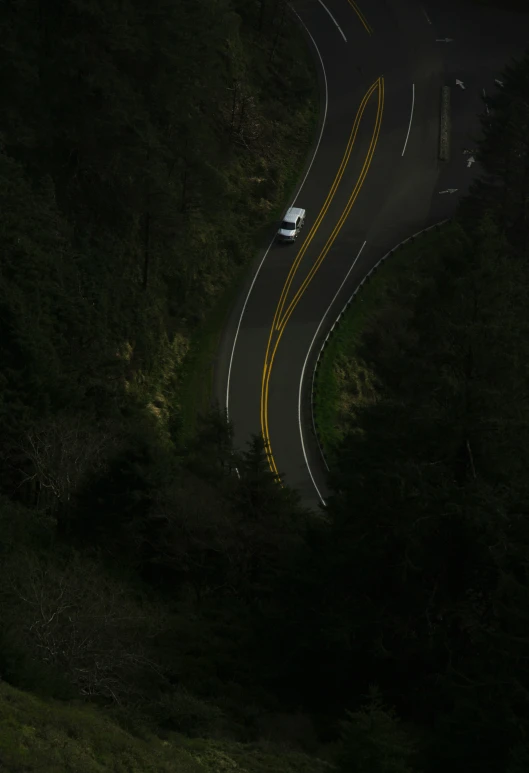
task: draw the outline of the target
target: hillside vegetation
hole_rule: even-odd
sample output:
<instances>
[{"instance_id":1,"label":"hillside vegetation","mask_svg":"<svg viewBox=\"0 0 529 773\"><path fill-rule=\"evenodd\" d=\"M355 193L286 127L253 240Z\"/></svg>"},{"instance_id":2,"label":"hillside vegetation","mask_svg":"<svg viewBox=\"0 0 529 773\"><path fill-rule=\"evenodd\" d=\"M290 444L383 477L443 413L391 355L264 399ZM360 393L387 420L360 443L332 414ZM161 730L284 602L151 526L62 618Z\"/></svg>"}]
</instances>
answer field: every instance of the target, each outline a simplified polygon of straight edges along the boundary
<instances>
[{"instance_id":1,"label":"hillside vegetation","mask_svg":"<svg viewBox=\"0 0 529 773\"><path fill-rule=\"evenodd\" d=\"M255 4L230 0L210 0L201 4L155 1L146 5L138 0L64 0L49 14L39 0L3 3L0 11L2 111L0 156L3 262L1 293L3 382L0 387L6 417L0 428L4 449L12 438L11 426L29 425L68 411L95 430L104 416L123 425L123 412L150 407L169 426L194 425L194 405L176 372L187 355L193 359L194 332L250 259L259 229L277 218L306 156L318 113L313 62L297 30L285 21L284 3L267 4L262 19Z\"/></svg>"},{"instance_id":2,"label":"hillside vegetation","mask_svg":"<svg viewBox=\"0 0 529 773\"><path fill-rule=\"evenodd\" d=\"M324 773L333 769L329 764L311 759L305 755L282 751L272 752L265 744L251 746L233 742L194 740L173 733L162 739L144 730L128 732L103 715L80 704L65 704L42 700L19 691L5 684L0 684L0 763L2 770L17 771L38 771L65 773L97 773L101 771L147 773L227 773L234 771L241 773Z\"/></svg>"},{"instance_id":3,"label":"hillside vegetation","mask_svg":"<svg viewBox=\"0 0 529 773\"><path fill-rule=\"evenodd\" d=\"M351 357L361 356L376 385L376 399L356 410L344 433L331 483L336 492L325 513L305 512L295 491L276 485L259 436L234 451L231 428L217 409L199 412L198 384L206 384L212 342L238 278L252 259L253 241L273 223L308 152L316 117L316 81L308 52L283 0L208 0L199 4L130 0L60 0L51 14L40 0L14 0L1 5L0 305L0 767L9 771L240 771L244 773L520 773L528 769L527 534L526 504L527 254L529 61L505 71L505 89L492 99L480 155L486 174L428 256L430 270L419 274L404 302L390 298Z\"/></svg>"},{"instance_id":4,"label":"hillside vegetation","mask_svg":"<svg viewBox=\"0 0 529 773\"><path fill-rule=\"evenodd\" d=\"M203 332L220 327L230 290L253 257L256 242L280 214L306 158L317 121L318 86L310 52L282 2L252 3L220 0L199 3L63 0L51 11L37 0L3 3L0 10L0 40L2 125L0 135L0 236L2 247L0 282L0 678L47 698L87 701L100 707L102 729L110 712L151 730L254 740L271 732L258 729L257 718L282 709L254 678L249 639L257 596L266 597L271 580L286 570L282 547L297 543L307 522L290 491L280 492L267 474L262 447L257 439L243 459L232 458L229 427L215 411L198 420L208 389L197 395L196 383L207 382L214 337ZM49 749L63 713L50 705ZM42 711L26 721L36 735ZM13 732L29 735L16 720ZM238 461L242 478L232 475Z\"/></svg>"},{"instance_id":5,"label":"hillside vegetation","mask_svg":"<svg viewBox=\"0 0 529 773\"><path fill-rule=\"evenodd\" d=\"M358 294L325 352L316 394L317 417L332 465L331 485L335 493L328 505L334 524L319 544L319 559L313 566L312 605L322 611L322 631L334 630L332 645L324 633L319 647L328 646L326 683L335 685L335 700L340 705L367 674L420 734L429 752L415 770L520 772L528 767L529 695L529 572L528 467L529 463L528 360L529 313L529 56L504 71L504 86L489 101L490 116L483 115L483 138L478 148L483 174L462 204L454 221L397 252Z\"/></svg>"}]
</instances>

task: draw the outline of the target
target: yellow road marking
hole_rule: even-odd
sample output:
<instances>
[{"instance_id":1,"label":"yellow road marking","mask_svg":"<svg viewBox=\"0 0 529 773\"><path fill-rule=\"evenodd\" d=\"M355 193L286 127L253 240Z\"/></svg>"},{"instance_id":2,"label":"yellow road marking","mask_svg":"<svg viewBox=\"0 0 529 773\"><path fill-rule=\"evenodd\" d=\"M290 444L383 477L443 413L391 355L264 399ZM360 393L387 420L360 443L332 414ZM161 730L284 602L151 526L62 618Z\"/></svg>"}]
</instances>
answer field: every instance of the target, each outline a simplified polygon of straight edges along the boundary
<instances>
[{"instance_id":1,"label":"yellow road marking","mask_svg":"<svg viewBox=\"0 0 529 773\"><path fill-rule=\"evenodd\" d=\"M360 121L368 101L378 84L378 80L373 83L364 96L359 106L345 152L334 180L327 196L315 222L310 230L291 267L282 291L279 302L275 312L274 319L269 338L269 345L277 320L282 312L286 298L296 272L306 251L309 246L327 211L334 196L345 171L356 137Z\"/></svg>"},{"instance_id":2,"label":"yellow road marking","mask_svg":"<svg viewBox=\"0 0 529 773\"><path fill-rule=\"evenodd\" d=\"M315 222L306 238L291 267L281 293L275 312L267 344L262 382L262 396L265 390L266 372L273 335L279 318L282 312L286 298L294 277L303 257L326 213L334 196L345 171L365 108L371 96L380 83L378 78L366 92L359 106L345 152L335 178L327 196ZM268 422L263 418L263 403L261 397L261 426ZM266 445L267 437L263 431L263 435Z\"/></svg>"},{"instance_id":3,"label":"yellow road marking","mask_svg":"<svg viewBox=\"0 0 529 773\"><path fill-rule=\"evenodd\" d=\"M373 30L367 21L365 17L359 8L355 0L347 0L357 15L367 32L371 35L373 32Z\"/></svg>"},{"instance_id":4,"label":"yellow road marking","mask_svg":"<svg viewBox=\"0 0 529 773\"><path fill-rule=\"evenodd\" d=\"M288 320L330 249L349 214L363 184L371 163L379 136L382 118L384 102L384 80L381 76L370 89L368 99L377 86L379 95L375 125L367 155L355 186L338 222L333 230L324 247L308 274L289 305L277 328L278 335L270 359L269 354L270 346L278 316L279 303L275 314L268 343L263 372L261 398L261 427L270 468L275 474L279 475L271 447L268 426L268 399L270 376L277 349ZM366 103L365 96L355 122L356 127L355 136L358 129L357 122L358 116L363 114ZM285 305L283 294L281 308ZM344 175L342 170L340 178Z\"/></svg>"},{"instance_id":5,"label":"yellow road marking","mask_svg":"<svg viewBox=\"0 0 529 773\"><path fill-rule=\"evenodd\" d=\"M380 79L379 92L379 102L377 108L377 115L375 125L375 131L372 136L370 147L359 177L347 205L320 255L311 268L307 276L291 301L283 318L278 325L278 331L282 332L290 316L301 297L326 256L345 221L356 199L368 171L374 152L379 133L382 114L381 111L381 104L383 107L384 93L384 86L383 79Z\"/></svg>"}]
</instances>

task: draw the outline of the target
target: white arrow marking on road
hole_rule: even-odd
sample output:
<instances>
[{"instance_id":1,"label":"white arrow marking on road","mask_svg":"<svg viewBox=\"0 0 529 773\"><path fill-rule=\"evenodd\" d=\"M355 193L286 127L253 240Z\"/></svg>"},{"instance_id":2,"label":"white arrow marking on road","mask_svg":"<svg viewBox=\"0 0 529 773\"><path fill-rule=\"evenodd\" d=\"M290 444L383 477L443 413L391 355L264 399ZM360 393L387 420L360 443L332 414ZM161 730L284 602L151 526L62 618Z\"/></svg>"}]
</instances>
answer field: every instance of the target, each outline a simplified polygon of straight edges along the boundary
<instances>
[{"instance_id":1,"label":"white arrow marking on road","mask_svg":"<svg viewBox=\"0 0 529 773\"><path fill-rule=\"evenodd\" d=\"M459 189L450 188L439 192L441 194L452 194L458 190Z\"/></svg>"},{"instance_id":2,"label":"white arrow marking on road","mask_svg":"<svg viewBox=\"0 0 529 773\"><path fill-rule=\"evenodd\" d=\"M475 157L471 155L467 162L467 167L471 167L474 162L475 164Z\"/></svg>"},{"instance_id":3,"label":"white arrow marking on road","mask_svg":"<svg viewBox=\"0 0 529 773\"><path fill-rule=\"evenodd\" d=\"M495 79L495 84L499 85L498 86L503 88L504 85L502 81L498 79Z\"/></svg>"},{"instance_id":4,"label":"white arrow marking on road","mask_svg":"<svg viewBox=\"0 0 529 773\"><path fill-rule=\"evenodd\" d=\"M454 40L449 38L444 38L446 39L436 39L436 42L442 42L447 43L454 42Z\"/></svg>"},{"instance_id":5,"label":"white arrow marking on road","mask_svg":"<svg viewBox=\"0 0 529 773\"><path fill-rule=\"evenodd\" d=\"M461 80L457 79L456 80L456 85L458 85L463 89L465 89L466 88L464 84Z\"/></svg>"},{"instance_id":6,"label":"white arrow marking on road","mask_svg":"<svg viewBox=\"0 0 529 773\"><path fill-rule=\"evenodd\" d=\"M345 42L347 42L347 40L342 30L334 17L330 11L323 2L322 0L318 0L322 7L323 7L330 17L335 25L342 36Z\"/></svg>"}]
</instances>

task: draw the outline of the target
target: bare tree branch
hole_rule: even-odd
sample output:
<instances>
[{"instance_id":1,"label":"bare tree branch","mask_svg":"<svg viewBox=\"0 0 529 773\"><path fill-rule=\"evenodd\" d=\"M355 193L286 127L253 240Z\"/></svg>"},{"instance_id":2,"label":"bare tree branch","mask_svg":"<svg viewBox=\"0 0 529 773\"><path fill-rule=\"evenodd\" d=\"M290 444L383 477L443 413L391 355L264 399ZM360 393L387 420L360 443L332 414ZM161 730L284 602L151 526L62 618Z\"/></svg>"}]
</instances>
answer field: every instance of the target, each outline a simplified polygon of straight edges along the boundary
<instances>
[{"instance_id":1,"label":"bare tree branch","mask_svg":"<svg viewBox=\"0 0 529 773\"><path fill-rule=\"evenodd\" d=\"M117 703L133 693L138 669L162 676L161 669L149 656L146 650L149 632L156 634L161 625L161 620L151 606L146 614L141 607L130 598L124 586L107 580L101 575L100 567L76 557L62 570L34 556L27 554L18 558L7 576L7 586L16 607L13 623L19 626L22 638L29 650L39 659L66 674L77 686L82 695L106 697Z\"/></svg>"}]
</instances>

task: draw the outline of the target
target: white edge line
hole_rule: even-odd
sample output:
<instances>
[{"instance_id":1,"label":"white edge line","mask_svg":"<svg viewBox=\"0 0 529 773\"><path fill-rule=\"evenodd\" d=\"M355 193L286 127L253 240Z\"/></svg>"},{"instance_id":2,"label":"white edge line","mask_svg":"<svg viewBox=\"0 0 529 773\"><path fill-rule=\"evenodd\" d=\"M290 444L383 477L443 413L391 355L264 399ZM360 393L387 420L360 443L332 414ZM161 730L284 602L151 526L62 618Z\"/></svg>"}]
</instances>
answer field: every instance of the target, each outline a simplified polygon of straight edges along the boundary
<instances>
[{"instance_id":1,"label":"white edge line","mask_svg":"<svg viewBox=\"0 0 529 773\"><path fill-rule=\"evenodd\" d=\"M413 117L414 110L415 96L415 86L416 85L412 84L412 101L411 112L408 130L405 141L403 150L401 155L404 156L406 149L411 129Z\"/></svg>"},{"instance_id":2,"label":"white edge line","mask_svg":"<svg viewBox=\"0 0 529 773\"><path fill-rule=\"evenodd\" d=\"M432 23L425 9L423 7L423 12L426 18L427 22L431 25L432 25Z\"/></svg>"},{"instance_id":3,"label":"white edge line","mask_svg":"<svg viewBox=\"0 0 529 773\"><path fill-rule=\"evenodd\" d=\"M302 390L304 377L307 364L313 346L324 321L340 293L363 250L367 241L364 241L357 255L321 320L310 344L303 366L300 378L298 396L298 420L302 449L306 465L313 484L320 500L325 507L326 503L321 494L316 483L309 464L304 441L301 414ZM331 329L332 330L338 320L336 320Z\"/></svg>"},{"instance_id":4,"label":"white edge line","mask_svg":"<svg viewBox=\"0 0 529 773\"><path fill-rule=\"evenodd\" d=\"M345 35L334 17L322 0L318 0L318 1L322 7L323 7L330 17L345 41L347 44L347 39Z\"/></svg>"},{"instance_id":5,"label":"white edge line","mask_svg":"<svg viewBox=\"0 0 529 773\"><path fill-rule=\"evenodd\" d=\"M339 314L338 319L342 316L368 277L396 251L407 242L412 241L417 237L429 231L442 226L450 221L450 218L446 218L413 234L398 244L385 254L373 267L360 282L351 296L347 301ZM316 372L325 345L329 337L330 333L328 333L320 348L313 371L311 401L312 422L317 444L325 467L329 472L329 468L318 439L316 432L313 403L312 397L314 392L314 384ZM305 459L309 473L320 498L324 505L326 505L314 481L306 456ZM300 423L300 431L303 450L304 450L303 436ZM300 402L298 402L298 421L300 422ZM303 367L304 371L308 358L308 354ZM303 378L303 371L300 383L300 391ZM314 342L314 338L309 348L309 352ZM348 275L354 266L354 262L348 273ZM329 310L328 309L322 320L322 322ZM315 336L317 336L317 330Z\"/></svg>"},{"instance_id":6,"label":"white edge line","mask_svg":"<svg viewBox=\"0 0 529 773\"><path fill-rule=\"evenodd\" d=\"M313 37L305 24L297 12L291 6L291 9L305 29L313 44L319 58L321 64L325 88L325 103L323 120L320 133L314 153L306 173L294 197L293 206L306 181L315 159L318 152L326 122L328 107L328 86L326 73L321 54ZM236 345L243 317L252 291L258 276L266 258L275 240L275 233L274 237L270 243L257 269L251 284L240 315L235 334L230 358L227 378L226 397L226 415L229 420L229 397L231 373Z\"/></svg>"}]
</instances>

